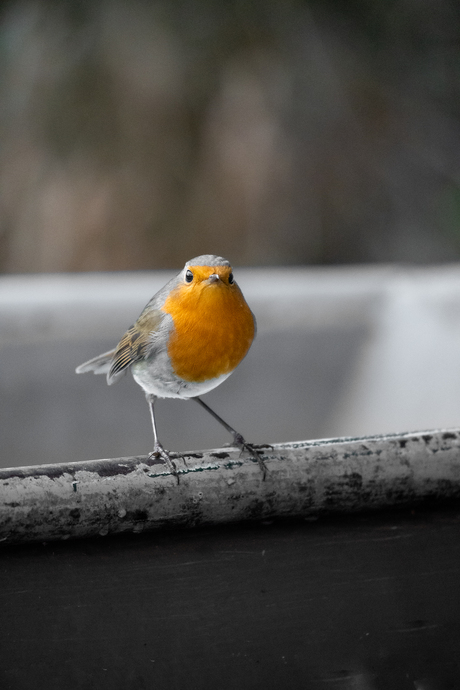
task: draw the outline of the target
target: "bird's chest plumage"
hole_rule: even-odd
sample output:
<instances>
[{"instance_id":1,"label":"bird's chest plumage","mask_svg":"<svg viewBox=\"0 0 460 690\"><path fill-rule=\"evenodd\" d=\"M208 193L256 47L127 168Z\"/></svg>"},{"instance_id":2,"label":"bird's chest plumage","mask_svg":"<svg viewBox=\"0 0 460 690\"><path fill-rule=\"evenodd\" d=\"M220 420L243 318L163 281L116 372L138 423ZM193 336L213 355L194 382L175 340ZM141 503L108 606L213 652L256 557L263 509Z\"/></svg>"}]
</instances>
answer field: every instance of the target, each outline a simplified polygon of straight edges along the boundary
<instances>
[{"instance_id":1,"label":"bird's chest plumage","mask_svg":"<svg viewBox=\"0 0 460 690\"><path fill-rule=\"evenodd\" d=\"M229 374L237 366L247 353L255 335L255 325L254 318L239 288L235 285L230 288L224 285L215 284L200 287L195 291L180 287L169 296L162 309L172 316L173 322L167 349L171 364L175 374L186 381L195 382L202 382Z\"/></svg>"}]
</instances>

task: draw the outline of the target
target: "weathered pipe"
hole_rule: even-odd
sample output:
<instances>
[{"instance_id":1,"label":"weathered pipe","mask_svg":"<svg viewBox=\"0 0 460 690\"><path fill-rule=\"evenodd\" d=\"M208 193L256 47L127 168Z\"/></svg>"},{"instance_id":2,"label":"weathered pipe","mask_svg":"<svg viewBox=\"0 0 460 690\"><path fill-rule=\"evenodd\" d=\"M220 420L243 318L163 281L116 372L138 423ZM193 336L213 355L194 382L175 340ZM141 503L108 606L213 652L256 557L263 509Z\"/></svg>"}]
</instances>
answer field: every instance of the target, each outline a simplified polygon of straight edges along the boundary
<instances>
[{"instance_id":1,"label":"weathered pipe","mask_svg":"<svg viewBox=\"0 0 460 690\"><path fill-rule=\"evenodd\" d=\"M157 459L137 457L0 469L0 540L7 543L34 540L47 540L140 531L169 527L180 527L292 516L313 516L321 514L381 509L430 501L460 499L460 429L452 429L348 439L347 438L280 444L264 449L264 460L268 470L265 481L257 461L246 453L230 448L184 454L186 464L179 458L176 462L180 476L179 484Z\"/></svg>"}]
</instances>

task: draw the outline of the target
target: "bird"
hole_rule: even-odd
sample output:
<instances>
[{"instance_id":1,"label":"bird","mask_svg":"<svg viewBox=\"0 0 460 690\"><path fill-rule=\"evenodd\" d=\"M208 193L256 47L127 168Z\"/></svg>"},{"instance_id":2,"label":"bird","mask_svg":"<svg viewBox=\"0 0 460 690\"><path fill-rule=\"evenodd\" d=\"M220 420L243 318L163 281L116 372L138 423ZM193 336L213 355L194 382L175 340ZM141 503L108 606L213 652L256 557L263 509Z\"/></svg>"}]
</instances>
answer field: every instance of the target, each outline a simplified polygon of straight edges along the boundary
<instances>
[{"instance_id":1,"label":"bird","mask_svg":"<svg viewBox=\"0 0 460 690\"><path fill-rule=\"evenodd\" d=\"M154 447L148 458L159 457L179 482L179 474L170 452L164 448L159 439L155 417L155 401L160 398L192 399L214 417L233 437L234 444L249 453L257 460L265 478L266 468L260 452L204 402L200 396L214 389L229 377L246 355L256 335L256 320L235 280L230 262L222 257L206 254L187 261L183 269L151 298L135 323L125 333L116 347L78 366L75 373L106 374L108 386L114 384L130 369L134 379L142 388L149 406L154 440Z\"/></svg>"}]
</instances>

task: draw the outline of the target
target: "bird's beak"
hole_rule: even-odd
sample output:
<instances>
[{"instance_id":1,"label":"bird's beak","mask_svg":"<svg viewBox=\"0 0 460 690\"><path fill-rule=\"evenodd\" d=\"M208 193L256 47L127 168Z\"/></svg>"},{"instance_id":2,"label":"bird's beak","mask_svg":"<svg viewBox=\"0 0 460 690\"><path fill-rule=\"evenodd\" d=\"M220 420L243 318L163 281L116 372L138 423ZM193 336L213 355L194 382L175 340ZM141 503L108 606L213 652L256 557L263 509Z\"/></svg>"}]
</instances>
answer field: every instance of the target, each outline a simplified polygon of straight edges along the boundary
<instances>
[{"instance_id":1,"label":"bird's beak","mask_svg":"<svg viewBox=\"0 0 460 690\"><path fill-rule=\"evenodd\" d=\"M211 274L207 279L209 283L213 283L219 281L220 278L219 275L215 274Z\"/></svg>"}]
</instances>

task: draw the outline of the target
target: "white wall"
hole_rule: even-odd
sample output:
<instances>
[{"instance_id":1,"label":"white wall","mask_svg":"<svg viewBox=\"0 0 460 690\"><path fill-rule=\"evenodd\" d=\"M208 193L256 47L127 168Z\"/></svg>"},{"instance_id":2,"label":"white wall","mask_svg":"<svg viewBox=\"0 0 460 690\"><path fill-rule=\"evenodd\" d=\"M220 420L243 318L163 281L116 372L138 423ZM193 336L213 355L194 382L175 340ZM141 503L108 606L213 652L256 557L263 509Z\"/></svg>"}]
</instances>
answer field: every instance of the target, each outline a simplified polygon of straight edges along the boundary
<instances>
[{"instance_id":1,"label":"white wall","mask_svg":"<svg viewBox=\"0 0 460 690\"><path fill-rule=\"evenodd\" d=\"M259 322L259 335L248 356L229 380L205 398L209 404L253 442L272 442L343 435L351 436L396 431L458 426L460 418L460 266L452 265L438 268L370 267L276 269L236 269L237 279ZM135 319L154 292L164 284L172 273L161 273L6 276L0 278L0 393L2 466L142 454L150 451L152 442L148 412L141 389L128 377L115 386L107 387L103 377L74 375L74 366L112 346ZM167 448L181 450L220 446L229 440L225 432L193 402L163 401L158 404L160 437Z\"/></svg>"}]
</instances>

